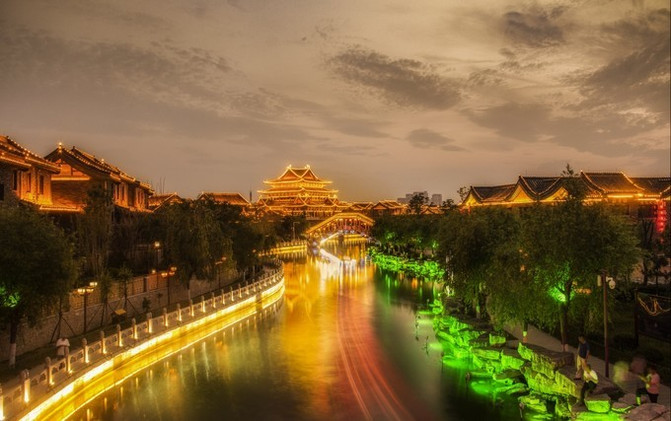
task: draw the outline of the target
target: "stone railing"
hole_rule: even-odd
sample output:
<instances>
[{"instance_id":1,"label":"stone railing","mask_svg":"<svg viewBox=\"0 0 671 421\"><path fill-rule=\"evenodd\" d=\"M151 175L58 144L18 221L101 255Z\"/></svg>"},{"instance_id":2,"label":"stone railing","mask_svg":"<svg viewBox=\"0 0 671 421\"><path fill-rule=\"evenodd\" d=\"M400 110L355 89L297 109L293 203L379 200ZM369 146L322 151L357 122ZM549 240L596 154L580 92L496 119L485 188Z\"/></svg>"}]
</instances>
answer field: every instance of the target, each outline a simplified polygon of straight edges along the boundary
<instances>
[{"instance_id":1,"label":"stone railing","mask_svg":"<svg viewBox=\"0 0 671 421\"><path fill-rule=\"evenodd\" d=\"M172 331L209 321L236 311L241 305L258 309L258 304L267 296L273 296L284 287L283 269L281 267L267 272L260 279L227 292L221 291L217 296L213 291L207 299L205 295L195 302L191 300L184 308L178 304L176 309L170 312L164 307L161 315L157 316L147 313L144 321L138 322L133 317L130 328L122 329L119 324L111 335L105 335L105 331L100 331L100 338L93 341L82 340L81 346L71 351L66 349L64 357L56 360L47 357L43 365L29 370L23 370L16 380L3 385L0 389L0 420L11 419L34 419L56 402L72 392L73 384L82 377L83 381L80 386L107 370L117 369L117 358L126 354L133 356L150 349L164 340L170 339Z\"/></svg>"}]
</instances>

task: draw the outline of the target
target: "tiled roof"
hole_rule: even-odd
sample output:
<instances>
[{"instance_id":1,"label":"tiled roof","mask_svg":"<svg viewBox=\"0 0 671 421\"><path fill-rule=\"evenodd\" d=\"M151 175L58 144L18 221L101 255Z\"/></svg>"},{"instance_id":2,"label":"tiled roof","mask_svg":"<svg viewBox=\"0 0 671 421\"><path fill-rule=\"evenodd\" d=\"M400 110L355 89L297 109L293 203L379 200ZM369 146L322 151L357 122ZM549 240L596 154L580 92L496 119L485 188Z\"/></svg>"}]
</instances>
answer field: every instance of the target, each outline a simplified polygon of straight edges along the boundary
<instances>
[{"instance_id":1,"label":"tiled roof","mask_svg":"<svg viewBox=\"0 0 671 421\"><path fill-rule=\"evenodd\" d=\"M324 180L320 179L311 169L309 165L304 166L306 167L300 168L293 168L290 166L285 170L283 174L274 180L268 180L263 182L267 184L301 181L301 180L308 181L319 182L325 184L330 184L332 181Z\"/></svg>"},{"instance_id":2,"label":"tiled roof","mask_svg":"<svg viewBox=\"0 0 671 421\"><path fill-rule=\"evenodd\" d=\"M206 197L211 198L218 203L227 203L231 205L244 206L250 205L250 202L245 199L240 193L216 192L203 192L198 196L198 200Z\"/></svg>"},{"instance_id":3,"label":"tiled roof","mask_svg":"<svg viewBox=\"0 0 671 421\"><path fill-rule=\"evenodd\" d=\"M503 201L514 191L516 184L506 184L508 185L490 186L483 186L471 187L471 191L483 202L490 202Z\"/></svg>"},{"instance_id":4,"label":"tiled roof","mask_svg":"<svg viewBox=\"0 0 671 421\"><path fill-rule=\"evenodd\" d=\"M54 173L58 173L59 171L58 166L46 160L34 153L23 147L9 137L0 135L0 162L4 162L24 168L28 168L32 165L45 169Z\"/></svg>"},{"instance_id":5,"label":"tiled roof","mask_svg":"<svg viewBox=\"0 0 671 421\"><path fill-rule=\"evenodd\" d=\"M652 193L660 194L665 191L669 190L671 186L671 177L632 177L631 180L635 184L645 190Z\"/></svg>"},{"instance_id":6,"label":"tiled roof","mask_svg":"<svg viewBox=\"0 0 671 421\"><path fill-rule=\"evenodd\" d=\"M603 194L628 194L641 193L642 189L633 183L627 176L620 172L614 173L585 173L581 172L581 177L586 181L587 185L594 188Z\"/></svg>"},{"instance_id":7,"label":"tiled roof","mask_svg":"<svg viewBox=\"0 0 671 421\"><path fill-rule=\"evenodd\" d=\"M119 168L108 163L104 159L100 159L75 147L73 147L69 150L59 145L59 147L46 156L46 159L54 162L60 158L68 158L77 162L92 170L105 174L115 179L120 179L127 182L133 183L146 190L152 192L150 185L142 182L124 172Z\"/></svg>"},{"instance_id":8,"label":"tiled roof","mask_svg":"<svg viewBox=\"0 0 671 421\"><path fill-rule=\"evenodd\" d=\"M176 193L171 193L169 194L153 195L148 198L148 207L154 210L168 203L183 202L183 199Z\"/></svg>"},{"instance_id":9,"label":"tiled roof","mask_svg":"<svg viewBox=\"0 0 671 421\"><path fill-rule=\"evenodd\" d=\"M557 184L562 179L559 177L547 177L525 176L519 176L519 182L525 185L530 191L534 195L539 197L544 196L549 192L553 191Z\"/></svg>"},{"instance_id":10,"label":"tiled roof","mask_svg":"<svg viewBox=\"0 0 671 421\"><path fill-rule=\"evenodd\" d=\"M586 198L590 200L605 198L613 199L639 197L647 200L651 198L667 198L671 193L671 177L637 177L631 178L620 172L605 173L591 172L581 172L579 177L570 178L566 177L550 177L520 176L517 183L497 186L483 186L471 187L468 197L473 199L465 199L464 204L472 205L485 204L526 203L524 200L517 201L514 191L519 185L531 199L544 201L549 198L557 199L557 195L562 187L566 187L567 183L571 180L584 185Z\"/></svg>"}]
</instances>

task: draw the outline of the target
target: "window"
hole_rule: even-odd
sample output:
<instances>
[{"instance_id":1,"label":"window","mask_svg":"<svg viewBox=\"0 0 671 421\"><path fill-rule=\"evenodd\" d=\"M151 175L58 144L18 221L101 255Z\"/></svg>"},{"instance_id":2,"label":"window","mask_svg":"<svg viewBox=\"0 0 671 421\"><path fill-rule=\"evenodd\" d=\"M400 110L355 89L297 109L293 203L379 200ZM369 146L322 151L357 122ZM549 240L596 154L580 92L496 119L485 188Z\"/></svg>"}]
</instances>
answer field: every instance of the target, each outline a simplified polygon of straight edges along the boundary
<instances>
[{"instance_id":1,"label":"window","mask_svg":"<svg viewBox=\"0 0 671 421\"><path fill-rule=\"evenodd\" d=\"M4 183L0 183L0 202L3 201L4 201L4 187L5 189Z\"/></svg>"},{"instance_id":2,"label":"window","mask_svg":"<svg viewBox=\"0 0 671 421\"><path fill-rule=\"evenodd\" d=\"M32 188L32 173L28 173L27 177L28 183L27 183L28 185L26 190L27 192L31 192Z\"/></svg>"},{"instance_id":3,"label":"window","mask_svg":"<svg viewBox=\"0 0 671 421\"><path fill-rule=\"evenodd\" d=\"M44 194L44 177L45 176L41 175L39 177L39 188L38 190L39 194Z\"/></svg>"},{"instance_id":4,"label":"window","mask_svg":"<svg viewBox=\"0 0 671 421\"><path fill-rule=\"evenodd\" d=\"M13 173L12 189L15 191L18 190L19 178L19 174L18 170L14 170Z\"/></svg>"}]
</instances>

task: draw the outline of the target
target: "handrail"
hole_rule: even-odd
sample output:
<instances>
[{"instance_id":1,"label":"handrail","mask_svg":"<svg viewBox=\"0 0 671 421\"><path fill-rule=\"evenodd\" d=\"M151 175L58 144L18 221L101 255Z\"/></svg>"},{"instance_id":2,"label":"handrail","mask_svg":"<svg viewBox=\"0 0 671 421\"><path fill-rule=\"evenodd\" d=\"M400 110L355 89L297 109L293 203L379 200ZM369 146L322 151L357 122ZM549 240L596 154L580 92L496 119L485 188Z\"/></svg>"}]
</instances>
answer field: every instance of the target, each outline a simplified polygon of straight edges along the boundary
<instances>
[{"instance_id":1,"label":"handrail","mask_svg":"<svg viewBox=\"0 0 671 421\"><path fill-rule=\"evenodd\" d=\"M86 338L82 338L82 346L71 352L66 348L64 358L55 360L47 357L43 365L22 371L16 380L16 384L2 385L0 389L0 420L10 419L26 413L39 404L41 399L72 382L73 378L79 377L87 373L95 364L109 359L141 344L158 334L167 332L236 304L252 295L260 294L276 285L283 280L283 270L281 266L250 284L244 285L240 284L228 292L221 290L218 296L213 291L207 300L203 294L198 302L190 300L189 305L182 309L178 303L176 310L168 313L165 306L158 317L147 312L146 319L138 323L134 317L131 322L131 327L123 330L117 323L115 332L108 336L101 329L100 339L88 343Z\"/></svg>"}]
</instances>

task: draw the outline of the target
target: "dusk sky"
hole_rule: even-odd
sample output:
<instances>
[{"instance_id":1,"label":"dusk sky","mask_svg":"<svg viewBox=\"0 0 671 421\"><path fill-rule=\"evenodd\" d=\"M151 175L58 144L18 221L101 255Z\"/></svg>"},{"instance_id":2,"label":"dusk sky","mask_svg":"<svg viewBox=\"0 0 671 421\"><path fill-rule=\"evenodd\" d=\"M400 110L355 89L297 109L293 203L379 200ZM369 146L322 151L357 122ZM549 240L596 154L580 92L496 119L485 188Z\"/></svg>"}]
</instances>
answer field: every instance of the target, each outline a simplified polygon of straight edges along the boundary
<instances>
[{"instance_id":1,"label":"dusk sky","mask_svg":"<svg viewBox=\"0 0 671 421\"><path fill-rule=\"evenodd\" d=\"M300 0L158 1L0 0L0 132L44 156L60 142L88 151L161 190L192 198L202 191L250 192L263 188L263 180L279 176L287 165L302 166L308 162L320 177L332 179L341 199L374 201L422 189L456 199L459 186L513 183L519 175L558 175L567 163L579 171L620 171L637 176L670 175L669 1L623 0L492 1Z\"/></svg>"}]
</instances>

